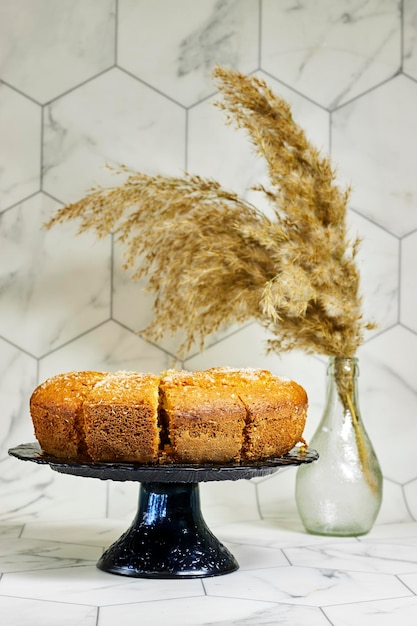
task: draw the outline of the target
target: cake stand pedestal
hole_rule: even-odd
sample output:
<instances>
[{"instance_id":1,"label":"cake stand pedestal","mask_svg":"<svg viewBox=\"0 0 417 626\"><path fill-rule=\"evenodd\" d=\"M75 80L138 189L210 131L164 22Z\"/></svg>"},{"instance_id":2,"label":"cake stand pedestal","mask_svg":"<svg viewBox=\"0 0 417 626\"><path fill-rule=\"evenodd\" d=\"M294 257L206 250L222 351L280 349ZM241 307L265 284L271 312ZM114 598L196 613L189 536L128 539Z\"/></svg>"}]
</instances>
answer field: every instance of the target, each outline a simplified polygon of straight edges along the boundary
<instances>
[{"instance_id":1,"label":"cake stand pedestal","mask_svg":"<svg viewBox=\"0 0 417 626\"><path fill-rule=\"evenodd\" d=\"M140 482L139 501L137 514L130 527L116 542L107 549L97 563L97 567L105 572L133 577L156 578L187 578L210 577L234 572L239 566L235 558L229 551L213 534L205 523L200 507L199 482L210 481L248 479L275 473L282 467L310 463L318 459L318 453L312 449L295 448L285 456L251 464L232 464L221 466L212 464L198 465L171 464L158 466L117 463L72 462L56 458L43 452L35 442L11 448L9 454L21 460L49 465L53 471L80 476L98 478L103 480L130 481Z\"/></svg>"}]
</instances>

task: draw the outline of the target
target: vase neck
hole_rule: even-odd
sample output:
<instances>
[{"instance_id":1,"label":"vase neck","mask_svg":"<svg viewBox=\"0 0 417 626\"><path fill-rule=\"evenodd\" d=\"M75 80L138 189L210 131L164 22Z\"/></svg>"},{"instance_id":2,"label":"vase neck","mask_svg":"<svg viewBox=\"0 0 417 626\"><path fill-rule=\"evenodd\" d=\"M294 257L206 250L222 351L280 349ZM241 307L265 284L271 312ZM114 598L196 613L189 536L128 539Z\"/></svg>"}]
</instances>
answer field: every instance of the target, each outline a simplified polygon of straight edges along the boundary
<instances>
[{"instance_id":1,"label":"vase neck","mask_svg":"<svg viewBox=\"0 0 417 626\"><path fill-rule=\"evenodd\" d=\"M341 377L344 375L347 377L357 378L359 374L358 358L354 357L329 357L328 374L330 376Z\"/></svg>"},{"instance_id":2,"label":"vase neck","mask_svg":"<svg viewBox=\"0 0 417 626\"><path fill-rule=\"evenodd\" d=\"M326 413L333 407L339 406L338 413L345 414L350 414L355 413L357 418L359 418L359 410L357 381L359 373L358 358L349 358L333 357L329 359L327 374L328 375Z\"/></svg>"}]
</instances>

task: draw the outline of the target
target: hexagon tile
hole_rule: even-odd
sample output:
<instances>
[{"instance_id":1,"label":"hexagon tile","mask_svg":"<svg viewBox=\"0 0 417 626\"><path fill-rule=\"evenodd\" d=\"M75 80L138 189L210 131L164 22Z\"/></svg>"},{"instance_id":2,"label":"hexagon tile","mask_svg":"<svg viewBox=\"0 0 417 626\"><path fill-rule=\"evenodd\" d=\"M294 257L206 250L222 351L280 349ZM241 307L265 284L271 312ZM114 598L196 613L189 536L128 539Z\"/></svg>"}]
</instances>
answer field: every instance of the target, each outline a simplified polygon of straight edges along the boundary
<instances>
[{"instance_id":1,"label":"hexagon tile","mask_svg":"<svg viewBox=\"0 0 417 626\"><path fill-rule=\"evenodd\" d=\"M117 183L114 173L107 170L106 165L117 166L123 164L133 169L143 169L154 172L161 169L178 173L184 169L185 149L184 145L185 125L185 113L183 109L164 96L118 69L114 68L45 106L43 142L43 190L64 202L72 201L81 197L94 185L98 183L109 186Z\"/></svg>"},{"instance_id":2,"label":"hexagon tile","mask_svg":"<svg viewBox=\"0 0 417 626\"><path fill-rule=\"evenodd\" d=\"M40 103L44 103L80 84L113 65L115 60L115 0L61 0L57 3L45 1L20 0L18 4L12 0L3 0L0 9L0 71L1 79Z\"/></svg>"},{"instance_id":3,"label":"hexagon tile","mask_svg":"<svg viewBox=\"0 0 417 626\"><path fill-rule=\"evenodd\" d=\"M0 5L0 395L0 616L6 626L113 626L116 621L172 626L302 624L314 626L415 626L417 611L417 321L416 245L417 229L417 187L415 169L417 86L417 10L415 0L315 0L311 2L259 0L1 0ZM21 462L7 455L10 447L34 439L27 403L36 384L61 370L84 369L160 371L172 366L178 350L178 337L166 337L152 345L137 334L152 320L152 298L122 268L121 245L111 237L97 241L91 234L76 236L76 224L45 230L43 225L61 205L84 196L94 184L117 185L120 179L105 166L123 165L152 173L179 175L185 170L213 177L267 211L267 205L251 187L267 178L265 164L253 152L245 133L227 126L223 112L213 105L217 98L210 73L217 62L260 77L291 104L294 116L320 151L331 154L340 184L352 186L348 219L349 233L363 239L357 258L362 279L365 316L378 322L359 351L361 415L379 456L385 480L383 505L373 530L363 537L338 538L306 534L294 502L296 468L248 481L201 483L201 510L211 530L239 560L238 572L208 579L172 580L135 579L103 573L95 567L98 558L128 527L136 512L139 486L136 482L105 481L61 474L48 467ZM197 369L220 365L263 367L298 380L308 390L310 410L305 435L309 440L319 422L324 402L326 359L298 352L265 355L267 332L254 322L219 330L200 352L197 346L177 365Z\"/></svg>"},{"instance_id":4,"label":"hexagon tile","mask_svg":"<svg viewBox=\"0 0 417 626\"><path fill-rule=\"evenodd\" d=\"M414 103L417 96L417 82L403 76L398 76L334 112L332 118L332 154L338 168L339 176L353 185L352 206L361 213L385 228L390 232L401 236L409 233L417 228L417 214L416 207L417 187L414 164L415 136L411 131L415 123L415 112Z\"/></svg>"},{"instance_id":5,"label":"hexagon tile","mask_svg":"<svg viewBox=\"0 0 417 626\"><path fill-rule=\"evenodd\" d=\"M0 173L1 177L0 212L36 192L40 190L41 162L41 153L40 149L41 135L41 108L28 98L9 87L0 81L0 144L3 148L0 154Z\"/></svg>"},{"instance_id":6,"label":"hexagon tile","mask_svg":"<svg viewBox=\"0 0 417 626\"><path fill-rule=\"evenodd\" d=\"M262 7L263 29L261 67L271 74L327 108L332 109L365 92L395 75L401 66L401 16L399 3L391 0L369 0L364 3L343 0L333 4L327 0L316 0L303 6L296 2L276 2L272 0L264 0Z\"/></svg>"}]
</instances>

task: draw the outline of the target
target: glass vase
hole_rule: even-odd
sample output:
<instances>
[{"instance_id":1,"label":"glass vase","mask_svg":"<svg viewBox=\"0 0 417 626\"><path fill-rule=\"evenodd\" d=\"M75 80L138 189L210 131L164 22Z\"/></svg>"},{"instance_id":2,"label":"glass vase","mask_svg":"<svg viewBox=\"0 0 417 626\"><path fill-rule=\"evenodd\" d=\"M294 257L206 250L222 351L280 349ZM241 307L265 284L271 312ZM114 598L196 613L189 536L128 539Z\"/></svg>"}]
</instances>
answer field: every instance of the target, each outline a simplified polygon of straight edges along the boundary
<instances>
[{"instance_id":1,"label":"glass vase","mask_svg":"<svg viewBox=\"0 0 417 626\"><path fill-rule=\"evenodd\" d=\"M296 501L299 514L306 530L311 533L323 535L346 536L356 536L366 534L372 527L378 514L382 500L382 476L379 463L361 418L358 397L358 360L354 358L331 358L329 363L326 404L320 424L309 444L319 452L320 458L316 463L298 468L296 479Z\"/></svg>"}]
</instances>

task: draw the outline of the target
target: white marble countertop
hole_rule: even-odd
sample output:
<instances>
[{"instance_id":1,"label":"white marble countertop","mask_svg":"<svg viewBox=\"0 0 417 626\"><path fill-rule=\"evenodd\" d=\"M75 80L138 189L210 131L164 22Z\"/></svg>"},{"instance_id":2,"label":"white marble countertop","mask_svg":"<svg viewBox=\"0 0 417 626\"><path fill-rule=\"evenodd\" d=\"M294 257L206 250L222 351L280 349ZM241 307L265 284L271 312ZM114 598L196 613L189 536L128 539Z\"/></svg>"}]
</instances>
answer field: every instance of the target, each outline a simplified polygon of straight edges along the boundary
<instances>
[{"instance_id":1,"label":"white marble countertop","mask_svg":"<svg viewBox=\"0 0 417 626\"><path fill-rule=\"evenodd\" d=\"M417 619L417 522L378 523L369 534L361 537L339 538L312 536L303 530L291 497L280 496L277 479L228 482L221 484L202 484L200 488L203 514L210 528L235 556L240 566L237 572L210 578L175 580L140 579L108 574L97 569L96 563L101 555L129 526L136 508L137 485L57 475L44 467L33 472L43 481L41 498L36 497L37 487L28 492L23 507L21 495L5 493L0 516L0 623L9 626L114 626L119 623L125 626L169 624L173 626L232 625L341 626L394 626L416 626ZM109 501L119 502L120 520L115 515ZM266 492L275 505L267 506L262 501ZM102 502L108 503L102 516ZM96 518L91 514L94 509L100 513ZM28 483L30 469L25 467Z\"/></svg>"}]
</instances>

